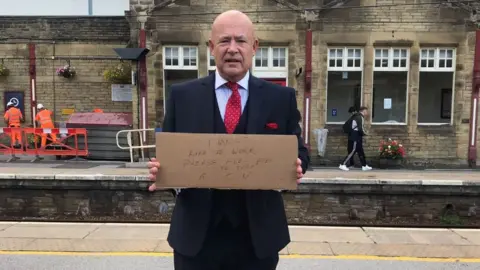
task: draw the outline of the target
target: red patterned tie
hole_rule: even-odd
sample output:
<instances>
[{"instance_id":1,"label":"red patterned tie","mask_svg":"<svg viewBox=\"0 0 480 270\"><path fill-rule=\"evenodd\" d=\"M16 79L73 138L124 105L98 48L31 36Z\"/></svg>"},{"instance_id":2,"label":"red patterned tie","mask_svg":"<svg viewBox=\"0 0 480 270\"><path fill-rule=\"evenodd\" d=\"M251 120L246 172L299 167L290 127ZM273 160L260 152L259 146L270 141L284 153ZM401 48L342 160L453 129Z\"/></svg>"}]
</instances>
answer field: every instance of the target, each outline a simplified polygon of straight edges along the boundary
<instances>
[{"instance_id":1,"label":"red patterned tie","mask_svg":"<svg viewBox=\"0 0 480 270\"><path fill-rule=\"evenodd\" d=\"M231 89L232 93L227 103L226 108L224 120L225 125L227 133L232 134L234 131L239 121L241 114L241 98L238 89L238 84L236 83L231 82L227 82L227 87Z\"/></svg>"}]
</instances>

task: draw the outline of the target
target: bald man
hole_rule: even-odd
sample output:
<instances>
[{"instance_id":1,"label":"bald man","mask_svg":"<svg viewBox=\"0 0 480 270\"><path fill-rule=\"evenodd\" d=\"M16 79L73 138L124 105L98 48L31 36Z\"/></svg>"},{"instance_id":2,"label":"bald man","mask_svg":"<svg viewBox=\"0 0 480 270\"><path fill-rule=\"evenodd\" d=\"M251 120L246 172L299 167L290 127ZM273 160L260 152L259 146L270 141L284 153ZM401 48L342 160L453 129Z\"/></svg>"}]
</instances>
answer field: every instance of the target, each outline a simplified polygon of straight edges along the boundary
<instances>
[{"instance_id":1,"label":"bald man","mask_svg":"<svg viewBox=\"0 0 480 270\"><path fill-rule=\"evenodd\" d=\"M244 13L233 10L221 14L214 21L209 42L209 48L216 61L216 72L210 76L172 86L163 127L164 132L199 133L259 134L279 135L284 134L298 136L297 180L301 178L307 169L309 154L300 137L301 130L299 126L300 116L297 106L294 89L277 85L254 77L249 72L258 43L251 20ZM281 193L275 190L234 190L194 189L190 188L175 191L176 202L171 221L168 242L174 250L174 266L178 270L275 270L279 260L278 254L290 241L288 226ZM154 181L161 162L153 159L148 165L150 169L150 179ZM149 189L153 191L157 188L153 184Z\"/></svg>"}]
</instances>

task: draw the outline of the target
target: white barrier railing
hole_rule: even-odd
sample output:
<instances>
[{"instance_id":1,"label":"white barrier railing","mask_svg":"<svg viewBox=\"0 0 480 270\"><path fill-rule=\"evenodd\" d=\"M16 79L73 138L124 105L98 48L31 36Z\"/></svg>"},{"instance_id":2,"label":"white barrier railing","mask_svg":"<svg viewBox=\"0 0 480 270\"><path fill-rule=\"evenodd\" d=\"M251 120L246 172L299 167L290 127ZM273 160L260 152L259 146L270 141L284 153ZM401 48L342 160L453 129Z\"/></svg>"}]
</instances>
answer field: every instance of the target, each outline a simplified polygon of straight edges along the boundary
<instances>
[{"instance_id":1,"label":"white barrier railing","mask_svg":"<svg viewBox=\"0 0 480 270\"><path fill-rule=\"evenodd\" d=\"M143 132L151 131L155 131L155 129L135 129L131 130L122 130L116 133L116 141L118 148L122 149L123 150L129 150L130 154L131 163L133 163L133 149L140 149L141 151L141 157L143 161L145 157L144 153L144 149L155 148L155 144L151 145L144 145L143 142L141 134ZM127 147L123 146L120 145L119 140L119 135L123 133L127 133L126 137L128 146ZM133 145L133 142L132 133L138 133L140 145L136 146Z\"/></svg>"}]
</instances>

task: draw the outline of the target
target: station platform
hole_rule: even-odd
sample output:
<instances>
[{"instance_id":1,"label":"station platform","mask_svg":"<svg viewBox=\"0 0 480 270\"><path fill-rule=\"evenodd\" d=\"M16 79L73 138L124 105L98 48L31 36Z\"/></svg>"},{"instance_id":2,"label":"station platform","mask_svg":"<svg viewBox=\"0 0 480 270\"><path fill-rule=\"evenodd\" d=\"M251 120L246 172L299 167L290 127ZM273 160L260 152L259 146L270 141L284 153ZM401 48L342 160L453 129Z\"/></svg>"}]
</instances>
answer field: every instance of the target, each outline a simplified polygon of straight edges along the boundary
<instances>
[{"instance_id":1,"label":"station platform","mask_svg":"<svg viewBox=\"0 0 480 270\"><path fill-rule=\"evenodd\" d=\"M423 258L441 258L451 260L463 259L480 262L480 230L464 229L426 229L402 228L348 227L290 226L291 242L280 254L284 257L347 256L351 257L356 256L360 258L367 256ZM75 223L23 222L0 222L0 253L25 252L66 252L123 253L159 255L166 256L171 255L172 251L166 240L169 224Z\"/></svg>"}]
</instances>

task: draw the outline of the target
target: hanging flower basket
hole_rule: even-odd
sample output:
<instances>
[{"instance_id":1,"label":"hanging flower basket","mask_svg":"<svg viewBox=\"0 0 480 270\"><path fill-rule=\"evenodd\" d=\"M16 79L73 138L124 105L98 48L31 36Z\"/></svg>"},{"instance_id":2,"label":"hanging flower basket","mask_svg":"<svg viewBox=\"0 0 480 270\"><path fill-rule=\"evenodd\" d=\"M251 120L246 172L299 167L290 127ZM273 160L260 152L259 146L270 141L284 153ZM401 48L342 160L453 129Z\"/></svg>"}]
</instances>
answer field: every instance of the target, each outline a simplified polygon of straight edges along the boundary
<instances>
[{"instance_id":1,"label":"hanging flower basket","mask_svg":"<svg viewBox=\"0 0 480 270\"><path fill-rule=\"evenodd\" d=\"M7 76L9 75L9 71L2 62L1 64L0 62L0 76Z\"/></svg>"},{"instance_id":2,"label":"hanging flower basket","mask_svg":"<svg viewBox=\"0 0 480 270\"><path fill-rule=\"evenodd\" d=\"M131 77L132 68L131 64L123 62L115 66L113 66L105 70L103 74L105 80L113 84L132 84Z\"/></svg>"},{"instance_id":3,"label":"hanging flower basket","mask_svg":"<svg viewBox=\"0 0 480 270\"><path fill-rule=\"evenodd\" d=\"M74 77L76 73L74 67L72 67L68 65L66 65L66 66L58 68L57 68L56 73L59 77L60 76L67 78L71 78Z\"/></svg>"}]
</instances>

